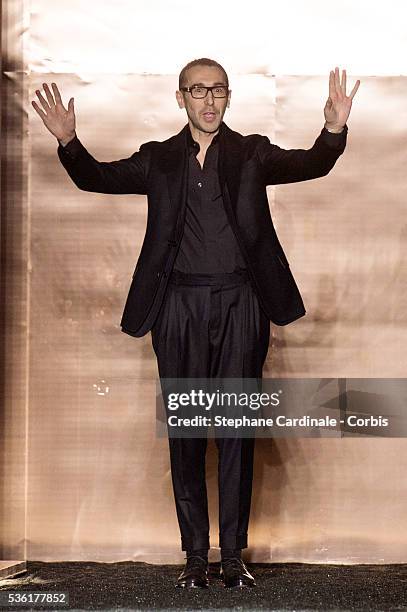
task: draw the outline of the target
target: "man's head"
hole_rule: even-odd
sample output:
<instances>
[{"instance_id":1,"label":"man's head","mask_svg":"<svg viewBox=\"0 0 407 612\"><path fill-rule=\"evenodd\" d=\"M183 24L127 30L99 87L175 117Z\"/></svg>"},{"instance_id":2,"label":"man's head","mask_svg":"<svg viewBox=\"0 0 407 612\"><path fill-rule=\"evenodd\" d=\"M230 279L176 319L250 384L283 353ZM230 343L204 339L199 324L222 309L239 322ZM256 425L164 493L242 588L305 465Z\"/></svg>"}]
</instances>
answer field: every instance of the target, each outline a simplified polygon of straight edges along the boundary
<instances>
[{"instance_id":1,"label":"man's head","mask_svg":"<svg viewBox=\"0 0 407 612\"><path fill-rule=\"evenodd\" d=\"M190 122L195 129L208 133L213 133L217 131L227 107L229 107L231 94L229 87L228 77L223 67L215 61L207 58L202 58L189 62L181 71L179 77L179 89L175 94L180 108L185 108ZM205 87L214 87L212 91L208 90L205 97L196 97L205 94ZM193 88L187 92L183 88ZM221 95L225 97L216 97Z\"/></svg>"}]
</instances>

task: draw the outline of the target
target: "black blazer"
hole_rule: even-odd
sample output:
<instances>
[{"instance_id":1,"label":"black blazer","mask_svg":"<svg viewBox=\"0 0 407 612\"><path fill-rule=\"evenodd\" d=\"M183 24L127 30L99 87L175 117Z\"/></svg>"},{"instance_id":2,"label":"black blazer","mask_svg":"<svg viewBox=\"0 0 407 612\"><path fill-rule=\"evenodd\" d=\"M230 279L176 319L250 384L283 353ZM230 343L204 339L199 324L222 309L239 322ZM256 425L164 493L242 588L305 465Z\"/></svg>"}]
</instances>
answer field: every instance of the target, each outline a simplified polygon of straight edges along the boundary
<instances>
[{"instance_id":1,"label":"black blazer","mask_svg":"<svg viewBox=\"0 0 407 612\"><path fill-rule=\"evenodd\" d=\"M220 126L219 147L219 176L226 213L246 263L251 283L268 318L277 325L285 325L305 315L304 304L275 231L270 213L266 190L266 185L299 182L327 175L346 146L347 125L341 134L330 133L324 127L311 148L285 150L271 143L267 137L256 134L244 136L232 130L223 121ZM187 124L178 134L162 142L153 141L142 144L139 150L128 158L110 162L100 162L93 158L76 136L66 147L58 146L58 157L73 181L81 190L112 194L144 194L148 196L148 217L145 237L133 275L121 321L122 331L136 337L143 336L151 329L161 305L182 237L187 191Z\"/></svg>"}]
</instances>

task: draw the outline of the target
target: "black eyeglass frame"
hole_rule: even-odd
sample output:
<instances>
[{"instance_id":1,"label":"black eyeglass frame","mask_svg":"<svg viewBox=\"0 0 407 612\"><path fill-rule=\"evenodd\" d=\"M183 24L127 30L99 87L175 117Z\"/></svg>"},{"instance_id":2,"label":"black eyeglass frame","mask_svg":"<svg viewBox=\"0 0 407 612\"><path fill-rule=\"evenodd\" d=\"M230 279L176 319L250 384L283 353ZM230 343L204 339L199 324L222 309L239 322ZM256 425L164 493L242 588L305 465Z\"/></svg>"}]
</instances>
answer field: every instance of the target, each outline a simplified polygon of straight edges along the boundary
<instances>
[{"instance_id":1,"label":"black eyeglass frame","mask_svg":"<svg viewBox=\"0 0 407 612\"><path fill-rule=\"evenodd\" d=\"M223 99L227 97L230 91L228 86L226 85L220 85L220 84L213 86L210 87L198 85L197 84L189 87L181 87L180 90L186 92L191 93L191 96L195 99L204 99L208 95L208 91L211 91L213 97L219 99ZM207 90L206 91L205 95L197 98L192 95L192 90L197 89L195 88L203 89ZM221 87L226 88L226 95L222 96L215 96L213 92L214 89L218 88Z\"/></svg>"}]
</instances>

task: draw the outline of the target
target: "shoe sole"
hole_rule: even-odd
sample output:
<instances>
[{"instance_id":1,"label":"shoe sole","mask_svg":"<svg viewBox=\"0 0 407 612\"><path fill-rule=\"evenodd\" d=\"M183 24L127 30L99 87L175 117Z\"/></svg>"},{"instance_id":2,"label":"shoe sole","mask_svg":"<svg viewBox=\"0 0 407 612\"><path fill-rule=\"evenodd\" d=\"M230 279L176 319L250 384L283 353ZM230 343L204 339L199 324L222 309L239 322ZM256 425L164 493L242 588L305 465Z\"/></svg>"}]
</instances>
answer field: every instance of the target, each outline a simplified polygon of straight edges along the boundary
<instances>
[{"instance_id":1,"label":"shoe sole","mask_svg":"<svg viewBox=\"0 0 407 612\"><path fill-rule=\"evenodd\" d=\"M208 588L209 585L205 585L189 584L175 584L176 588L183 588L181 589L189 588L204 589Z\"/></svg>"},{"instance_id":2,"label":"shoe sole","mask_svg":"<svg viewBox=\"0 0 407 612\"><path fill-rule=\"evenodd\" d=\"M254 582L255 583L247 583L241 582L237 584L233 584L227 585L223 580L223 584L224 588L238 588L236 589L243 588L252 588L257 586L258 585Z\"/></svg>"}]
</instances>

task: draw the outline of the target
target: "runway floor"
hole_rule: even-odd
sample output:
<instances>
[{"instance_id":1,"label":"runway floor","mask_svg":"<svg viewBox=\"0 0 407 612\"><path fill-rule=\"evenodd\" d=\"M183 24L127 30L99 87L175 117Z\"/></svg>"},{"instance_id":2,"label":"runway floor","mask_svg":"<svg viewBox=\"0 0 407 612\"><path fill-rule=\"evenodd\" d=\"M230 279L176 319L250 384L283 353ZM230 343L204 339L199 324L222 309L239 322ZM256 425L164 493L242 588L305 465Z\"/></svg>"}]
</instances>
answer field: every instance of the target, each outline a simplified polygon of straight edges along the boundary
<instances>
[{"instance_id":1,"label":"runway floor","mask_svg":"<svg viewBox=\"0 0 407 612\"><path fill-rule=\"evenodd\" d=\"M155 565L139 562L102 563L94 562L40 562L28 561L27 572L11 579L0 581L0 591L65 592L69 592L69 607L55 606L47 609L87 610L92 609L115 610L235 610L306 611L317 610L354 611L379 610L385 612L396 610L407 610L407 564L385 565L326 565L291 563L283 564L246 564L257 580L257 587L250 589L225 589L218 576L220 563L211 563L210 584L208 589L178 589L174 587L176 579L183 566L173 565ZM46 609L43 607L8 607L0 606L1 610Z\"/></svg>"}]
</instances>

